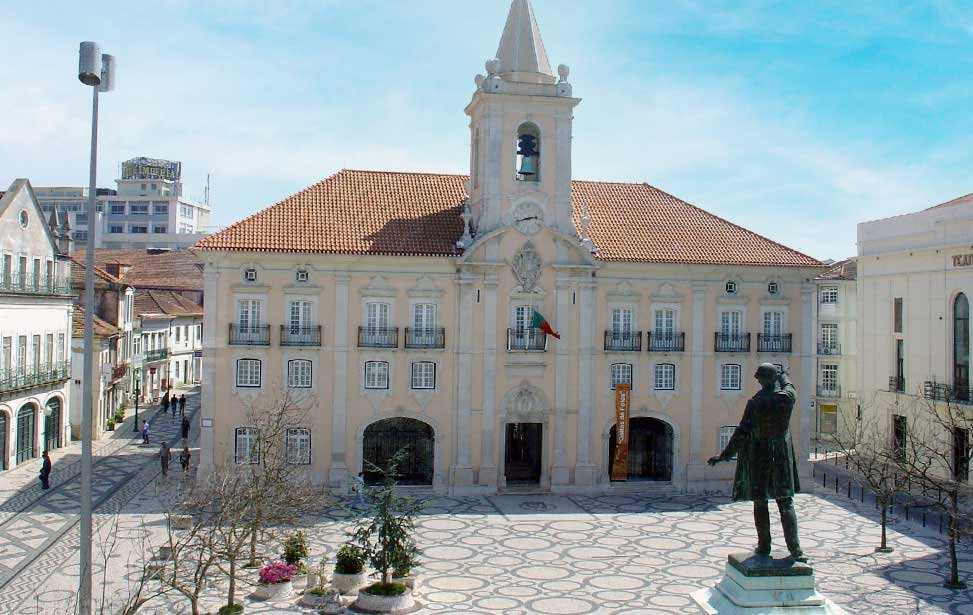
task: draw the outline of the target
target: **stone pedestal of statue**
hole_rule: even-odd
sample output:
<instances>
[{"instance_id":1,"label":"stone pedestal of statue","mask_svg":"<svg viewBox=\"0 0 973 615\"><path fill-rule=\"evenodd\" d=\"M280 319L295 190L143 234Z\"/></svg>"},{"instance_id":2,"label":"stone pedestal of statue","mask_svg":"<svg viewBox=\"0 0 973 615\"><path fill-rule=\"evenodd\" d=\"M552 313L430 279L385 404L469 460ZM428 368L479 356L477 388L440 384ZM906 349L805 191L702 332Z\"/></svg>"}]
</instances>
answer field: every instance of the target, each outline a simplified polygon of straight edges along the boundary
<instances>
[{"instance_id":1,"label":"stone pedestal of statue","mask_svg":"<svg viewBox=\"0 0 973 615\"><path fill-rule=\"evenodd\" d=\"M750 553L728 555L725 575L714 588L698 590L691 595L704 615L847 615L845 611L816 591L813 569L809 564L788 559L775 559L771 556L761 556Z\"/></svg>"}]
</instances>

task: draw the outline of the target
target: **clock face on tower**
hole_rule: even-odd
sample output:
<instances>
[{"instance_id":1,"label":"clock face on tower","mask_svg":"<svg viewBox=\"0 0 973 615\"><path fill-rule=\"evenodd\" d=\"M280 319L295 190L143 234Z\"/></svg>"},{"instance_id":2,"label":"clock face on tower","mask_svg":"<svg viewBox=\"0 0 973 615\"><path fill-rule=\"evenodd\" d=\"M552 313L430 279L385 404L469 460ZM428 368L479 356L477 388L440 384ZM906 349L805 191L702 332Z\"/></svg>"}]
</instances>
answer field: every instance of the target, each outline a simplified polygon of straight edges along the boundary
<instances>
[{"instance_id":1,"label":"clock face on tower","mask_svg":"<svg viewBox=\"0 0 973 615\"><path fill-rule=\"evenodd\" d=\"M539 206L534 203L527 202L520 204L513 209L513 222L515 227L522 233L529 236L535 235L543 227L543 212Z\"/></svg>"}]
</instances>

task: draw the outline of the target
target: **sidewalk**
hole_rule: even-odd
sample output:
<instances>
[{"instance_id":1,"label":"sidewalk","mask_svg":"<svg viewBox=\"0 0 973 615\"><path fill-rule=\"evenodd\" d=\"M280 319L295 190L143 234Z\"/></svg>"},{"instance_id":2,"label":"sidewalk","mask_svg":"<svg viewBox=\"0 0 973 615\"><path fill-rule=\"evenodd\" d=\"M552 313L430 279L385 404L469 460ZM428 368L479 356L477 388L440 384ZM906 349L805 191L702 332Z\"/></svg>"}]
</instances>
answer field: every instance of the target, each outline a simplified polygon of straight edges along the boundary
<instances>
[{"instance_id":1,"label":"sidewalk","mask_svg":"<svg viewBox=\"0 0 973 615\"><path fill-rule=\"evenodd\" d=\"M27 506L44 493L40 486L39 473L42 461L39 456L8 471L0 472L0 521ZM112 456L127 445L141 443L141 432L132 431L135 419L134 407L127 407L124 422L117 424L114 432L106 432L101 439L92 442L93 463L97 463L99 459ZM52 486L66 482L80 474L81 441L73 441L68 445L50 452L52 467L50 482ZM139 421L149 418L150 424L160 410L158 403L150 406L139 408ZM200 394L198 388L191 389L172 389L187 394L187 400Z\"/></svg>"}]
</instances>

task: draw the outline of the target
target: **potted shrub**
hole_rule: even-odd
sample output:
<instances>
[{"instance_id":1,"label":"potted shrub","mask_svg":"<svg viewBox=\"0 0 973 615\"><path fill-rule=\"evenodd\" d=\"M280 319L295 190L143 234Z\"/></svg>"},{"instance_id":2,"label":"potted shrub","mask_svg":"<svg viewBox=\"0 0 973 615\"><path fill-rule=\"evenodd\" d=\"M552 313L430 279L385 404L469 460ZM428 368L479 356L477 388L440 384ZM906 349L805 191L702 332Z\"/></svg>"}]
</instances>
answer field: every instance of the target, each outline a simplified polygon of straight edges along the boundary
<instances>
[{"instance_id":1,"label":"potted shrub","mask_svg":"<svg viewBox=\"0 0 973 615\"><path fill-rule=\"evenodd\" d=\"M366 555L360 548L352 544L345 544L337 551L335 569L332 579L332 586L342 595L357 595L360 588L367 583L365 568Z\"/></svg>"},{"instance_id":2,"label":"potted shrub","mask_svg":"<svg viewBox=\"0 0 973 615\"><path fill-rule=\"evenodd\" d=\"M417 565L418 550L412 535L415 530L414 518L421 509L421 504L412 498L402 497L397 494L395 481L396 467L406 453L405 448L394 455L385 471L379 470L383 476L383 486L372 494L374 517L360 520L354 539L367 556L373 568L381 574L381 580L360 590L355 605L358 609L369 612L388 613L404 612L414 607L413 588L404 583L394 582L393 575L397 572L409 576Z\"/></svg>"},{"instance_id":3,"label":"potted shrub","mask_svg":"<svg viewBox=\"0 0 973 615\"><path fill-rule=\"evenodd\" d=\"M218 611L219 615L238 615L244 611L244 605L239 603L235 603L231 605L223 605Z\"/></svg>"},{"instance_id":4,"label":"potted shrub","mask_svg":"<svg viewBox=\"0 0 973 615\"><path fill-rule=\"evenodd\" d=\"M114 416L107 421L107 431L114 431L115 429L116 422L114 418Z\"/></svg>"},{"instance_id":5,"label":"potted shrub","mask_svg":"<svg viewBox=\"0 0 973 615\"><path fill-rule=\"evenodd\" d=\"M296 572L292 579L292 583L296 589L303 589L309 585L308 579L310 572L305 561L309 554L307 542L305 534L301 531L297 531L286 538L283 544L284 551L283 556L283 560L288 564L296 566ZM312 581L310 584L312 586L317 583Z\"/></svg>"},{"instance_id":6,"label":"potted shrub","mask_svg":"<svg viewBox=\"0 0 973 615\"><path fill-rule=\"evenodd\" d=\"M320 613L335 614L343 612L343 607L340 594L336 589L330 586L322 585L318 585L307 590L300 600L301 605L316 609Z\"/></svg>"},{"instance_id":7,"label":"potted shrub","mask_svg":"<svg viewBox=\"0 0 973 615\"><path fill-rule=\"evenodd\" d=\"M291 580L297 569L296 566L282 562L273 562L262 567L259 572L259 584L255 593L258 598L267 600L276 601L285 599L291 595L293 588Z\"/></svg>"},{"instance_id":8,"label":"potted shrub","mask_svg":"<svg viewBox=\"0 0 973 615\"><path fill-rule=\"evenodd\" d=\"M418 551L417 552L406 555L394 564L391 581L394 583L399 583L404 585L414 591L417 587L417 580L413 573L414 569L420 564L417 559Z\"/></svg>"}]
</instances>

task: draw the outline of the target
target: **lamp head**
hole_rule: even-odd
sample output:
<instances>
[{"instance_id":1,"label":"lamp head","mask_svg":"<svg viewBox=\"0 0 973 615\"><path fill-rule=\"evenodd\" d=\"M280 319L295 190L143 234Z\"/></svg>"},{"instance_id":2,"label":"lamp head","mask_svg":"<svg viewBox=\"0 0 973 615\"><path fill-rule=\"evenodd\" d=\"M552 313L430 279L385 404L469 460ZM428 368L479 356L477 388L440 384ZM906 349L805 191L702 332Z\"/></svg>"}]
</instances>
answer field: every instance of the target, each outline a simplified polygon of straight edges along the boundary
<instances>
[{"instance_id":1,"label":"lamp head","mask_svg":"<svg viewBox=\"0 0 973 615\"><path fill-rule=\"evenodd\" d=\"M101 83L102 71L102 55L96 42L88 41L80 43L79 56L79 70L78 77L80 81L86 85L93 86L97 86Z\"/></svg>"},{"instance_id":2,"label":"lamp head","mask_svg":"<svg viewBox=\"0 0 973 615\"><path fill-rule=\"evenodd\" d=\"M115 71L116 67L115 56L108 54L101 54L101 70L100 83L98 87L99 92L109 92L115 89Z\"/></svg>"}]
</instances>

